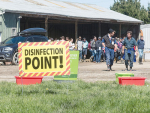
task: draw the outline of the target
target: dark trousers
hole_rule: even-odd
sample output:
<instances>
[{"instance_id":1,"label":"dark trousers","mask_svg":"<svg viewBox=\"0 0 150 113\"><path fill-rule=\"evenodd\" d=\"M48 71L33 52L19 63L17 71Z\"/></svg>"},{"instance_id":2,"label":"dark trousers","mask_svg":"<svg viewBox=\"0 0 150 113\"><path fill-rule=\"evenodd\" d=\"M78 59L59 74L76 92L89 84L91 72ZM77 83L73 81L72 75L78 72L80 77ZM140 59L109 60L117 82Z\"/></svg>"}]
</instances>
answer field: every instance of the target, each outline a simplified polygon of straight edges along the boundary
<instances>
[{"instance_id":1,"label":"dark trousers","mask_svg":"<svg viewBox=\"0 0 150 113\"><path fill-rule=\"evenodd\" d=\"M130 61L130 67L133 67L133 63L134 57L135 52L134 51L130 51L130 53L128 53L127 49L125 52L125 65L128 66L129 65L128 61Z\"/></svg>"},{"instance_id":2,"label":"dark trousers","mask_svg":"<svg viewBox=\"0 0 150 113\"><path fill-rule=\"evenodd\" d=\"M106 47L105 49L106 57L106 64L112 66L113 65L114 57L114 49L111 49Z\"/></svg>"},{"instance_id":3,"label":"dark trousers","mask_svg":"<svg viewBox=\"0 0 150 113\"><path fill-rule=\"evenodd\" d=\"M100 62L101 58L101 50L97 50L96 57L96 62Z\"/></svg>"}]
</instances>

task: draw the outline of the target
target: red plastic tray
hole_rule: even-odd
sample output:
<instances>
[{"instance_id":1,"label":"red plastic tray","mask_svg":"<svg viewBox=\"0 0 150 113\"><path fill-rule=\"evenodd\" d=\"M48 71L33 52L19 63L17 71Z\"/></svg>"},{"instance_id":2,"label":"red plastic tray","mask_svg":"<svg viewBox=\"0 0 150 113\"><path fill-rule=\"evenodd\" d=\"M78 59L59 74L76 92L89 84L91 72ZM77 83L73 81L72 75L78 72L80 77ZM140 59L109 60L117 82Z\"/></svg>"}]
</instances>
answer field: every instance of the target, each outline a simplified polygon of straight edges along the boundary
<instances>
[{"instance_id":1,"label":"red plastic tray","mask_svg":"<svg viewBox=\"0 0 150 113\"><path fill-rule=\"evenodd\" d=\"M143 86L145 83L145 79L147 78L141 77L118 77L119 83L121 85L132 85Z\"/></svg>"},{"instance_id":2,"label":"red plastic tray","mask_svg":"<svg viewBox=\"0 0 150 113\"><path fill-rule=\"evenodd\" d=\"M21 77L17 76L15 76L16 80L16 83L21 85L21 84L25 85L36 84L38 83L39 85L42 81L43 77L22 77L22 80Z\"/></svg>"}]
</instances>

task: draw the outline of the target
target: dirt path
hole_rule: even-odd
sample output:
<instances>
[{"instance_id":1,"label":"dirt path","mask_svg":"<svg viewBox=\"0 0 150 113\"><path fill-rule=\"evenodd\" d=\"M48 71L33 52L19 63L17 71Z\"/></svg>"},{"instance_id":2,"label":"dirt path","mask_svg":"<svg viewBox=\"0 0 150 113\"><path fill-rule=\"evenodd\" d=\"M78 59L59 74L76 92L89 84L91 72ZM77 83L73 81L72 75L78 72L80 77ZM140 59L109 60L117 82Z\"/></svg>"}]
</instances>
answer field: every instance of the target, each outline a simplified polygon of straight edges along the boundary
<instances>
[{"instance_id":1,"label":"dirt path","mask_svg":"<svg viewBox=\"0 0 150 113\"><path fill-rule=\"evenodd\" d=\"M114 70L109 72L105 70L108 68L106 68L106 64L104 63L97 64L93 63L80 63L79 68L79 74L78 78L85 81L89 82L102 81L115 81L115 73L132 73L136 76L146 77L148 82L150 82L150 62L144 62L144 65L140 65L137 63L134 64L134 66L133 70L137 70L135 71L131 71L133 72L127 71L122 71L124 68L125 70L125 68L124 64L113 64L115 65L111 68Z\"/></svg>"},{"instance_id":2,"label":"dirt path","mask_svg":"<svg viewBox=\"0 0 150 113\"><path fill-rule=\"evenodd\" d=\"M92 63L80 63L79 66L79 70L78 79L88 82L103 81L115 81L115 73L132 73L136 75L134 76L140 76L148 78L145 80L149 82L150 82L150 62L144 62L144 65L140 65L137 63L134 64L134 68L133 69L137 71L127 72L125 72L121 70L125 69L124 64L114 64L113 69L115 71L109 71L111 72L106 71L106 64L104 63L98 63L100 64ZM15 77L13 76L18 76L19 72L18 71L18 66L0 66L0 81L16 82L15 81ZM52 80L53 80L53 77L44 77L43 81Z\"/></svg>"}]
</instances>

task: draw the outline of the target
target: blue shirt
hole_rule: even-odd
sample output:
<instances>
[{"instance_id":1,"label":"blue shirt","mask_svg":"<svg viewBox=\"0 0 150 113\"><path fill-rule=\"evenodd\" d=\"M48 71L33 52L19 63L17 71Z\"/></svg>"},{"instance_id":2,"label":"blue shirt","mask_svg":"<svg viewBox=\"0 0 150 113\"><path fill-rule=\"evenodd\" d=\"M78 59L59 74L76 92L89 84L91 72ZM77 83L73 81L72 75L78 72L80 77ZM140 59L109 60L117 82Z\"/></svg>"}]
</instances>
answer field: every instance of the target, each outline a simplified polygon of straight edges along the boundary
<instances>
[{"instance_id":1,"label":"blue shirt","mask_svg":"<svg viewBox=\"0 0 150 113\"><path fill-rule=\"evenodd\" d=\"M83 41L83 48L86 49L88 48L88 42L87 41Z\"/></svg>"},{"instance_id":2,"label":"blue shirt","mask_svg":"<svg viewBox=\"0 0 150 113\"><path fill-rule=\"evenodd\" d=\"M126 37L122 44L124 44L122 45L126 47L124 48L131 49L135 47L133 46L137 46L136 40L132 37L129 41L127 37Z\"/></svg>"},{"instance_id":3,"label":"blue shirt","mask_svg":"<svg viewBox=\"0 0 150 113\"><path fill-rule=\"evenodd\" d=\"M145 41L140 39L140 41L139 39L137 43L138 45L138 49L144 49Z\"/></svg>"}]
</instances>

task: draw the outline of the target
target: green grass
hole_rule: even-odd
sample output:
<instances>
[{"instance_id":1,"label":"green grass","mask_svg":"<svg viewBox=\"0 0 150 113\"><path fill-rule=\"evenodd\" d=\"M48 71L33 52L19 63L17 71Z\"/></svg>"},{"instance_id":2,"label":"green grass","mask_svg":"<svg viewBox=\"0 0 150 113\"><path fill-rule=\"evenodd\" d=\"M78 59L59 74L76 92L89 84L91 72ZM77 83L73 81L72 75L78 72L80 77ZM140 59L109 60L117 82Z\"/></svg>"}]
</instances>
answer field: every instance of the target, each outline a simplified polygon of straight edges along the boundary
<instances>
[{"instance_id":1,"label":"green grass","mask_svg":"<svg viewBox=\"0 0 150 113\"><path fill-rule=\"evenodd\" d=\"M0 113L150 113L150 86L146 86L149 84L147 84L144 86L121 86L119 85L115 82L105 82L87 83L82 81L78 81L74 83L57 83L52 81L48 81L38 85L23 86L23 96L22 93L22 87L21 85L17 85L14 83L1 82L0 85ZM68 86L68 91L67 89Z\"/></svg>"}]
</instances>

